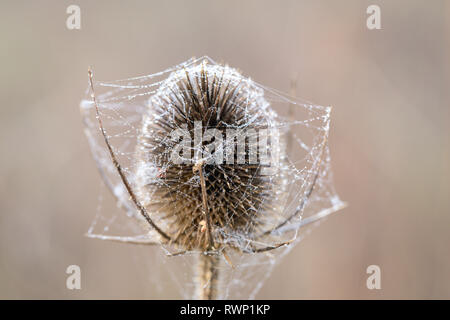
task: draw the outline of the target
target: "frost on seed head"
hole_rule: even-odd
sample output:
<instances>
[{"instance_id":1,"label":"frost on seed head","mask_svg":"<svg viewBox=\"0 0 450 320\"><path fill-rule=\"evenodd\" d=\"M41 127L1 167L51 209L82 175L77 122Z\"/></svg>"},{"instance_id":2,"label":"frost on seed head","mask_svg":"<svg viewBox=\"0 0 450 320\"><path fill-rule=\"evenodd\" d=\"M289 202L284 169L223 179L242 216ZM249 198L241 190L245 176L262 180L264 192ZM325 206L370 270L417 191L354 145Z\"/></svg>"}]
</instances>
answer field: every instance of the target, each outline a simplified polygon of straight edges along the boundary
<instances>
[{"instance_id":1,"label":"frost on seed head","mask_svg":"<svg viewBox=\"0 0 450 320\"><path fill-rule=\"evenodd\" d=\"M151 261L153 272L157 263L172 264L166 269L180 285L183 298L190 298L192 294L190 267L193 254L204 253L215 255L225 263L218 264L222 278L219 298L252 298L277 262L302 239L310 227L344 206L333 188L328 147L328 137L331 108L319 106L290 97L256 83L231 67L216 63L208 57L190 60L156 74L121 80L95 83L99 114L103 121L107 137L139 203L145 208L152 220L168 237L164 238L149 225L136 208L120 178L99 132L94 107L89 98L83 101L81 109L89 143L104 182L113 193L120 209L113 213L101 211L101 207L88 233L90 237L136 243L159 243L164 253L177 254L177 257L155 258Z\"/></svg>"}]
</instances>

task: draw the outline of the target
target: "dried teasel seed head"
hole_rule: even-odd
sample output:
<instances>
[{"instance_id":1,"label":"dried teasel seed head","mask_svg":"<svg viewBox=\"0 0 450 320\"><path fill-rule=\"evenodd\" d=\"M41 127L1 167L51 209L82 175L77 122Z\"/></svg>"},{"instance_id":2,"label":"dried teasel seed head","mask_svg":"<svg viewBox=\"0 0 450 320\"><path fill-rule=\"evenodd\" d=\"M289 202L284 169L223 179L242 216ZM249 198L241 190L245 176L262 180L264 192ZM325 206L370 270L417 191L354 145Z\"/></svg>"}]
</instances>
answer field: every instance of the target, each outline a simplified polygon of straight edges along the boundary
<instances>
[{"instance_id":1,"label":"dried teasel seed head","mask_svg":"<svg viewBox=\"0 0 450 320\"><path fill-rule=\"evenodd\" d=\"M216 250L226 243L226 234L241 234L248 238L265 228L266 216L273 206L275 190L281 186L276 177L277 163L261 164L262 153L273 151L276 146L268 144L267 151L260 148L261 132L266 134L276 127L276 115L271 109L264 97L263 90L231 67L204 62L175 71L161 84L155 94L149 99L137 144L136 191L147 210L171 238L173 243L183 250L211 250L211 242ZM221 151L223 155L222 162L213 157L214 152L205 152L207 145L214 145L214 151ZM222 147L215 145L221 139L215 135L204 138L209 129L214 129L222 138ZM173 163L173 151L182 155L182 163ZM182 137L173 138L173 132L182 132ZM180 146L186 147L189 152L178 152ZM196 143L196 134L200 134L203 139Z\"/></svg>"}]
</instances>

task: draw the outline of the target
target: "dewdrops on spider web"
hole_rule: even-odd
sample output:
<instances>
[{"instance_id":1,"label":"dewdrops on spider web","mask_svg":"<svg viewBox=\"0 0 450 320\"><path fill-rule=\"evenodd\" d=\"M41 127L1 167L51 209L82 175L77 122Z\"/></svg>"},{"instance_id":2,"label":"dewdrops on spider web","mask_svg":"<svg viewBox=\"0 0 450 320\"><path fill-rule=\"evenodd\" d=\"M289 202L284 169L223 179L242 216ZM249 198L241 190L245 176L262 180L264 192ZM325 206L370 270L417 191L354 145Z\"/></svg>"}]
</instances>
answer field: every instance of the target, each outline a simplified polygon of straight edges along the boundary
<instances>
[{"instance_id":1,"label":"dewdrops on spider web","mask_svg":"<svg viewBox=\"0 0 450 320\"><path fill-rule=\"evenodd\" d=\"M220 298L253 298L275 265L305 235L302 230L344 206L333 189L328 146L328 137L331 108L304 103L256 83L233 68L216 63L208 57L198 59L193 59L157 74L109 82L94 82L90 71L89 97L81 105L86 134L103 180L114 195L123 211L122 221L130 220L135 221L133 236L130 228L127 232L117 219L107 219L101 212L87 235L101 239L161 246L170 259L181 259L190 271L177 280L185 298L213 299ZM122 230L115 234L100 229L101 223L112 224Z\"/></svg>"}]
</instances>

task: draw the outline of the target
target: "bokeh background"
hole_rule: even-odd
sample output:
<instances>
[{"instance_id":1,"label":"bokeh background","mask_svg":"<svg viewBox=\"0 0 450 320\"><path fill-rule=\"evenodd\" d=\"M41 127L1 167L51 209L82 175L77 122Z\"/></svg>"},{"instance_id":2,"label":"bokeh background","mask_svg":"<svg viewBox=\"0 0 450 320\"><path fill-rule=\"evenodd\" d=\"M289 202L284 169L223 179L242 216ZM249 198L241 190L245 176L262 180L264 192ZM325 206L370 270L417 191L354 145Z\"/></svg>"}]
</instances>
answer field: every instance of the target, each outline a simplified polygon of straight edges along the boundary
<instances>
[{"instance_id":1,"label":"bokeh background","mask_svg":"<svg viewBox=\"0 0 450 320\"><path fill-rule=\"evenodd\" d=\"M196 56L208 55L217 61L225 61L264 85L287 92L291 80L297 76L297 96L324 105L334 105L330 145L336 188L349 207L331 217L302 242L280 263L257 297L273 299L413 299L450 299L450 114L449 110L450 2L442 0L352 1L162 1L1 1L0 9L0 298L15 299L180 298L180 292L165 279L160 279L165 285L158 289L143 276L149 270L134 260L129 246L89 239L83 236L94 217L99 200L100 180L83 131L78 105L87 87L87 66L93 66L98 80L119 79L156 72ZM82 268L82 290L67 290L65 269L72 263ZM381 6L382 30L368 30L366 9L371 3ZM81 6L81 30L67 30L66 9L71 3ZM368 290L366 268L373 264L379 265L382 273L381 290ZM104 199L114 208L113 199Z\"/></svg>"}]
</instances>

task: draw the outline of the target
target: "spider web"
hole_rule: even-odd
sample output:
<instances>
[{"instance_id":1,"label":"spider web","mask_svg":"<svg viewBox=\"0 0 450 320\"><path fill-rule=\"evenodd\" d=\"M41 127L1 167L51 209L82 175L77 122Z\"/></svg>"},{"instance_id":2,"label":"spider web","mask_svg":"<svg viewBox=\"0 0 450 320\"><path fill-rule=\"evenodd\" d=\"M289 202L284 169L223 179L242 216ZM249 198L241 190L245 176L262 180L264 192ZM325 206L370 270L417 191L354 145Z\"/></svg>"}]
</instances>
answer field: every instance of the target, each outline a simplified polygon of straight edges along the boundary
<instances>
[{"instance_id":1,"label":"spider web","mask_svg":"<svg viewBox=\"0 0 450 320\"><path fill-rule=\"evenodd\" d=\"M246 232L235 232L226 226L217 231L221 236L223 248L229 246L235 249L226 251L227 257L219 256L222 262L218 266L220 277L218 299L253 299L281 258L296 246L311 229L332 213L344 207L333 186L328 141L331 108L312 104L263 86L241 76L234 69L225 67L226 71L249 88L258 96L259 104L263 105L262 118L275 129L279 137L277 146L281 151L281 159L276 166L276 172L271 175L273 198L269 209L256 208L257 213L264 217L265 232L259 233L247 227ZM86 98L80 105L85 131L91 150L104 184L116 200L116 209L107 209L100 203L95 217L87 233L88 237L122 242L139 243L155 242L160 244L144 253L151 282L161 293L165 285L161 283L161 272L167 272L184 299L193 299L195 288L195 265L200 251L185 250L180 253L180 248L162 241L161 236L150 226L137 209L114 165L100 130L90 87ZM149 113L149 101L156 98L187 70L193 74L201 69L205 62L212 68L225 68L208 57L190 60L158 73L121 80L93 83L100 117L113 150L133 190L138 190L142 173L142 166L137 155L137 144L143 130L143 123L147 117L155 117ZM145 170L153 170L152 179L163 179L156 164L147 159ZM152 218L163 230L170 223L149 212ZM138 201L146 202L148 196L137 191ZM192 179L192 188L199 187L198 182ZM290 242L272 250L269 248ZM261 253L255 251L269 247Z\"/></svg>"}]
</instances>

